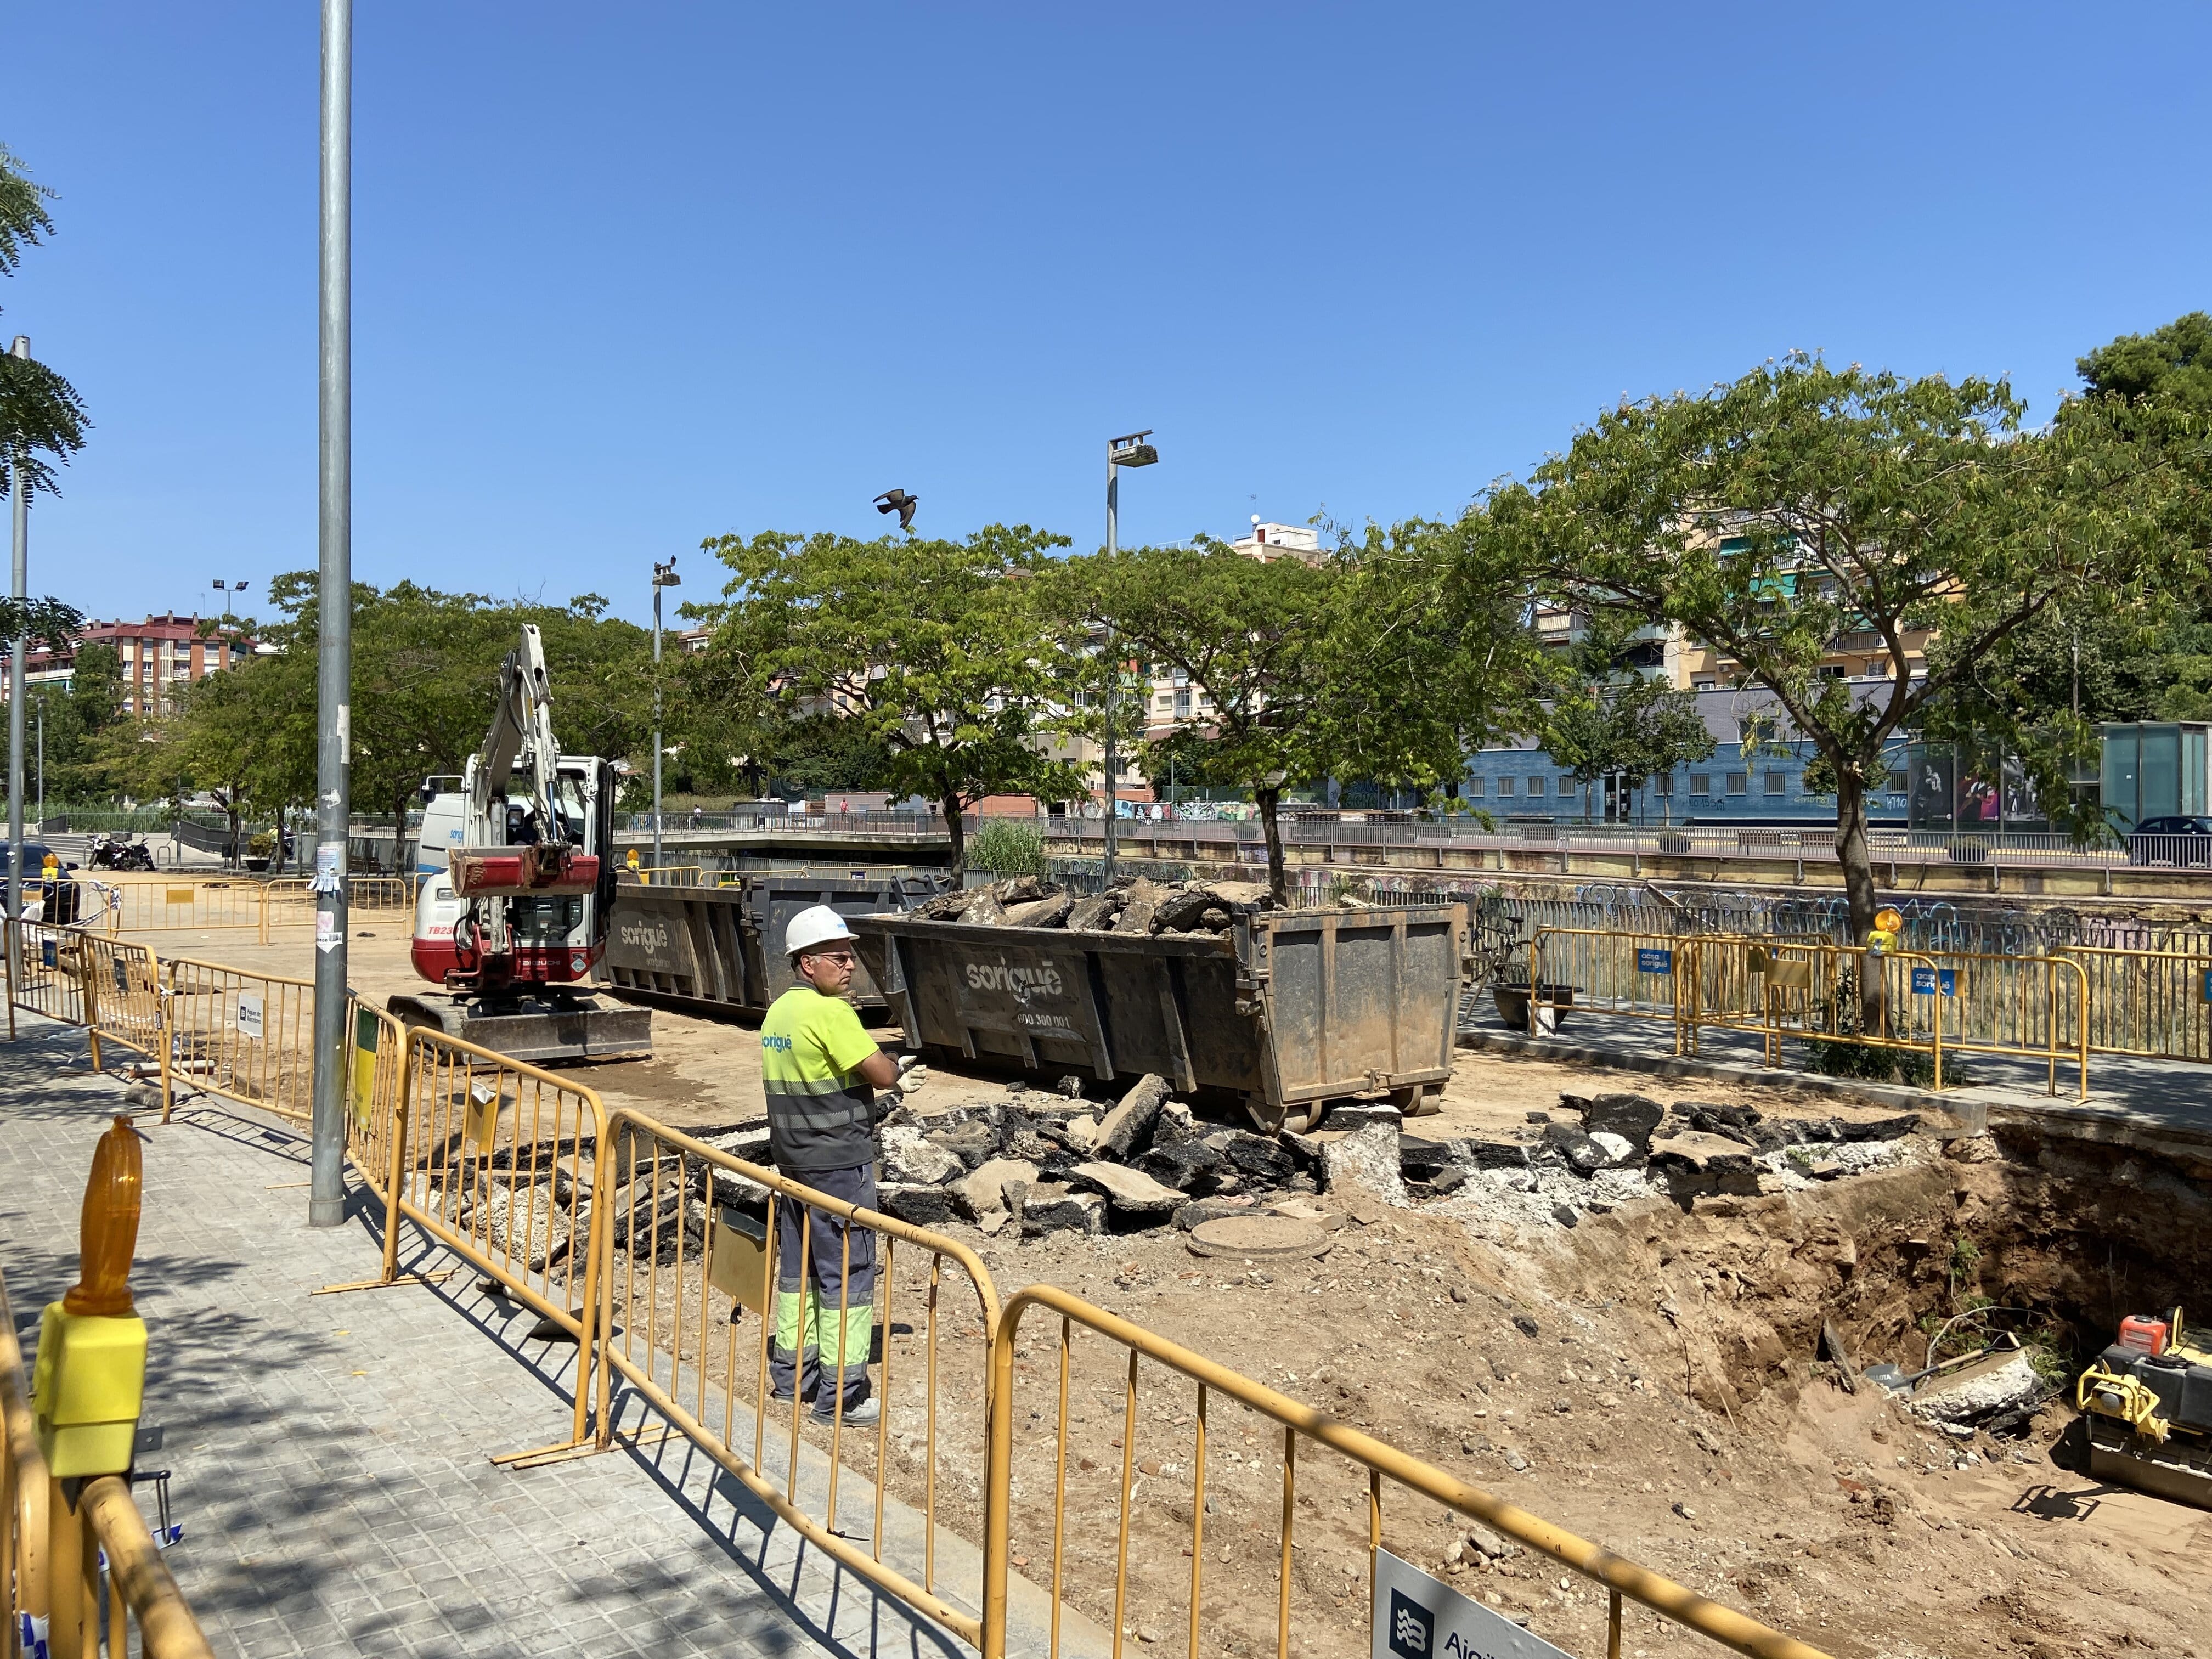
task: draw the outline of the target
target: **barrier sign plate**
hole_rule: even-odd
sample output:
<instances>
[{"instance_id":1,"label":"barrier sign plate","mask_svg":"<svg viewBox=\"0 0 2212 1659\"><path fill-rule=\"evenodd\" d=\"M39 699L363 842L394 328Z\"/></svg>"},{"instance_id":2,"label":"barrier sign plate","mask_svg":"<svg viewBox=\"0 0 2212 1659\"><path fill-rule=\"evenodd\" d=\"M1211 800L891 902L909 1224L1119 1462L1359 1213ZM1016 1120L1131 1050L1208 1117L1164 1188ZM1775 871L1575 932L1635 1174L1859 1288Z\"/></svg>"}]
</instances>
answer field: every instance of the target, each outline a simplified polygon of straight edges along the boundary
<instances>
[{"instance_id":1,"label":"barrier sign plate","mask_svg":"<svg viewBox=\"0 0 2212 1659\"><path fill-rule=\"evenodd\" d=\"M1947 997L1956 997L1956 970L1952 969L1939 969L1916 967L1911 969L1911 992L1917 995L1931 995L1939 994Z\"/></svg>"},{"instance_id":2,"label":"barrier sign plate","mask_svg":"<svg viewBox=\"0 0 2212 1659\"><path fill-rule=\"evenodd\" d=\"M1568 1659L1563 1650L1385 1550L1376 1549L1370 1659Z\"/></svg>"},{"instance_id":3,"label":"barrier sign plate","mask_svg":"<svg viewBox=\"0 0 2212 1659\"><path fill-rule=\"evenodd\" d=\"M767 1274L767 1239L764 1224L732 1206L718 1206L708 1267L708 1283L739 1304L765 1317L769 1309Z\"/></svg>"},{"instance_id":4,"label":"barrier sign plate","mask_svg":"<svg viewBox=\"0 0 2212 1659\"><path fill-rule=\"evenodd\" d=\"M2202 972L2200 982L2200 999L2208 1004L2212 1004L2212 969L2206 969Z\"/></svg>"},{"instance_id":5,"label":"barrier sign plate","mask_svg":"<svg viewBox=\"0 0 2212 1659\"><path fill-rule=\"evenodd\" d=\"M1637 951L1638 972L1648 974L1671 974L1673 970L1673 951L1668 948L1639 947Z\"/></svg>"},{"instance_id":6,"label":"barrier sign plate","mask_svg":"<svg viewBox=\"0 0 2212 1659\"><path fill-rule=\"evenodd\" d=\"M240 1035L251 1040L261 1041L264 1035L264 1000L258 995L241 994L237 1002L236 1025Z\"/></svg>"}]
</instances>

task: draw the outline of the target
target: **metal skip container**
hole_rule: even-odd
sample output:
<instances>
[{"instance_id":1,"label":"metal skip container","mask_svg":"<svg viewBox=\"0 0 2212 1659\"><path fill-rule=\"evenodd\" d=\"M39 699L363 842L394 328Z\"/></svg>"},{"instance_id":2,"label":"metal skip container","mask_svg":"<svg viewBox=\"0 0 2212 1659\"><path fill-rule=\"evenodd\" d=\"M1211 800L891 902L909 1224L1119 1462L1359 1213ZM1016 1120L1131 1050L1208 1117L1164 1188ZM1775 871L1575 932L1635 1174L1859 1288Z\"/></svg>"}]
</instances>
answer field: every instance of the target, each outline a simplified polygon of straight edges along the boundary
<instances>
[{"instance_id":1,"label":"metal skip container","mask_svg":"<svg viewBox=\"0 0 2212 1659\"><path fill-rule=\"evenodd\" d=\"M624 881L618 887L603 968L613 991L719 1012L761 1015L795 980L780 946L790 917L811 906L827 904L851 921L866 914L907 909L944 891L948 878L940 872L900 868L837 873L747 873L722 888L649 885ZM856 971L849 994L863 1012L882 1012L886 1003L864 965Z\"/></svg>"},{"instance_id":2,"label":"metal skip container","mask_svg":"<svg viewBox=\"0 0 2212 1659\"><path fill-rule=\"evenodd\" d=\"M1385 1093L1411 1112L1450 1076L1466 943L1465 909L1459 906L1243 913L1225 933L1152 935L998 927L878 915L854 919L862 960L914 1048L1048 1074L1076 1072L1104 1080L1158 1073L1179 1091L1211 1090L1236 1094L1263 1129L1312 1127L1331 1101Z\"/></svg>"}]
</instances>

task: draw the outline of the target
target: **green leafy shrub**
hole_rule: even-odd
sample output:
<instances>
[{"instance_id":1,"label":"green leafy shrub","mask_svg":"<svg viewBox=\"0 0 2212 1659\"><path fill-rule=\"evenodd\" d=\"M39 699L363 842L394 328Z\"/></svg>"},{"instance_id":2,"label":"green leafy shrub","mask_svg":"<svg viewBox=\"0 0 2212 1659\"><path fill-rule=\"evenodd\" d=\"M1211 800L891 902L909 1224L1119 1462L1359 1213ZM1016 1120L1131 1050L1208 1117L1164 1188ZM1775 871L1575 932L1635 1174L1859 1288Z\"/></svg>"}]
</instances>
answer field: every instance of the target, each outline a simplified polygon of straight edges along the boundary
<instances>
[{"instance_id":1,"label":"green leafy shrub","mask_svg":"<svg viewBox=\"0 0 2212 1659\"><path fill-rule=\"evenodd\" d=\"M1044 876L1048 870L1042 829L1033 820L1002 818L985 820L967 843L968 866L1001 877L1024 875Z\"/></svg>"}]
</instances>

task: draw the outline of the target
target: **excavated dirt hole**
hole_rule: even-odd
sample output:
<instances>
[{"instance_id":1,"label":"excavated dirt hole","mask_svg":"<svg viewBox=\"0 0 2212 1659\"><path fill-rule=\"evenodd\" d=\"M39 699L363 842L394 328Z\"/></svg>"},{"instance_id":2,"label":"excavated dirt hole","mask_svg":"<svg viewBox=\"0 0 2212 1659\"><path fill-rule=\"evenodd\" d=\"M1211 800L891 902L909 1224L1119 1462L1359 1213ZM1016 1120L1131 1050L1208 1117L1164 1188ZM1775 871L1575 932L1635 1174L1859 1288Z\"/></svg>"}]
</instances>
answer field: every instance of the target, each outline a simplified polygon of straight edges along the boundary
<instances>
[{"instance_id":1,"label":"excavated dirt hole","mask_svg":"<svg viewBox=\"0 0 2212 1659\"><path fill-rule=\"evenodd\" d=\"M1786 1406L1811 1377L1804 1364L1820 1352L1822 1321L1832 1321L1859 1365L1886 1360L1917 1370L1938 1323L1982 1306L2021 1311L1989 1313L1985 1328L2018 1333L2047 1374L2070 1381L2085 1358L2110 1343L2123 1315L2202 1301L2212 1285L2212 1192L2191 1170L2152 1154L2022 1131L1950 1142L1942 1155L1789 1198L1705 1201L1686 1216L1655 1207L1595 1235L1575 1253L1595 1269L1573 1281L1586 1294L1611 1289L1630 1308L1642 1301L1674 1331L1683 1359L1677 1387L1709 1411L1727 1414L1774 1394ZM1963 1331L1942 1350L1954 1354L1969 1341Z\"/></svg>"}]
</instances>

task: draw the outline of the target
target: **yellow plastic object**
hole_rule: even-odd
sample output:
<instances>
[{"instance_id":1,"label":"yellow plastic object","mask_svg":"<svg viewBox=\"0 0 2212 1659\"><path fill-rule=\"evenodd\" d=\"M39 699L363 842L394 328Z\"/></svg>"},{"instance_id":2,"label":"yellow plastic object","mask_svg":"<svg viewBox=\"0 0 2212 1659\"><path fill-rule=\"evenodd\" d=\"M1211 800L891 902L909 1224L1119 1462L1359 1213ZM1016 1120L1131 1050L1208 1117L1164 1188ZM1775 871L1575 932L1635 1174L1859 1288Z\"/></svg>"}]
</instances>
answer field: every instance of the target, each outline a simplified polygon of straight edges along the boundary
<instances>
[{"instance_id":1,"label":"yellow plastic object","mask_svg":"<svg viewBox=\"0 0 2212 1659\"><path fill-rule=\"evenodd\" d=\"M2156 1414L2160 1401L2154 1392L2135 1378L2092 1364L2077 1381L2076 1408L2118 1419L2138 1433L2160 1443L2166 1441L2171 1424Z\"/></svg>"},{"instance_id":2,"label":"yellow plastic object","mask_svg":"<svg viewBox=\"0 0 2212 1659\"><path fill-rule=\"evenodd\" d=\"M42 1316L33 1378L33 1425L41 1450L55 1478L117 1474L129 1470L142 1406L148 1339L145 1323L136 1316L76 1315L57 1302L47 1305Z\"/></svg>"},{"instance_id":3,"label":"yellow plastic object","mask_svg":"<svg viewBox=\"0 0 2212 1659\"><path fill-rule=\"evenodd\" d=\"M138 1137L127 1117L118 1115L97 1144L81 1213L81 1262L78 1279L64 1297L44 1310L33 1376L33 1425L43 1452L56 1478L120 1473L128 1470L142 1402L147 1345L146 1327L135 1313L128 1281L139 1223L142 1162Z\"/></svg>"}]
</instances>

